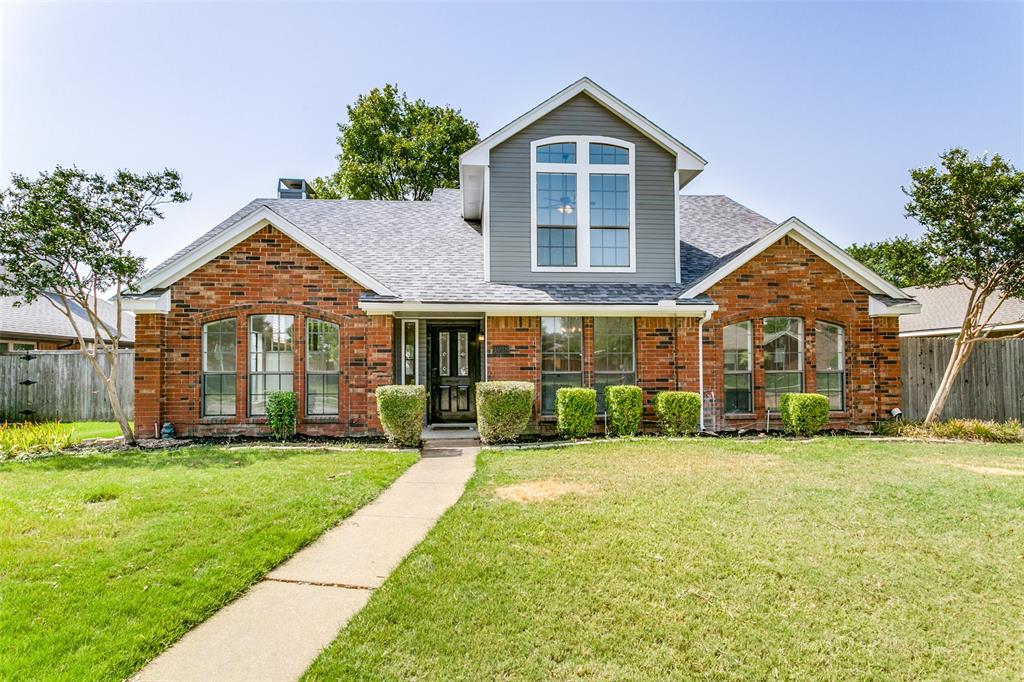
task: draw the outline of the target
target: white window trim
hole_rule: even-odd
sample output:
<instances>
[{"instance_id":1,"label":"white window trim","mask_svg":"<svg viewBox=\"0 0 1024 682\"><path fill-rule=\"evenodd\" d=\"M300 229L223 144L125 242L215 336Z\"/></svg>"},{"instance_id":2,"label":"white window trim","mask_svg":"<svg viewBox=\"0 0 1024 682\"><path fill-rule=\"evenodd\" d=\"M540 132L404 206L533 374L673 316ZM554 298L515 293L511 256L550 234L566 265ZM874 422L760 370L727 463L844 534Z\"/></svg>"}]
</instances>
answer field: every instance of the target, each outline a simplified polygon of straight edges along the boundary
<instances>
[{"instance_id":1,"label":"white window trim","mask_svg":"<svg viewBox=\"0 0 1024 682\"><path fill-rule=\"evenodd\" d=\"M628 141L602 136L565 135L550 137L532 141L530 153L530 171L531 272L571 273L575 272L636 273L636 234L635 145ZM539 266L537 258L538 227L537 222L537 173L570 173L576 175L577 209L577 265L569 267L563 266ZM589 178L591 173L604 174L629 174L629 266L591 266L590 261L590 193ZM576 143L576 164L536 162L536 153L539 146L568 142ZM625 148L629 151L629 164L591 164L589 157L589 143L609 144Z\"/></svg>"},{"instance_id":2,"label":"white window trim","mask_svg":"<svg viewBox=\"0 0 1024 682\"><path fill-rule=\"evenodd\" d=\"M405 359L404 355L406 346L406 323L412 322L414 327L414 354L414 384L420 385L420 367L419 356L420 352L419 339L419 319L399 318L402 328L400 346L402 355L401 360L401 381L404 386L406 377L405 368Z\"/></svg>"},{"instance_id":3,"label":"white window trim","mask_svg":"<svg viewBox=\"0 0 1024 682\"><path fill-rule=\"evenodd\" d=\"M746 412L731 412L725 411L725 415L747 414L753 411L754 407L754 382L753 378L754 364L754 349L753 345L754 333L754 319L747 319L731 323L723 328L723 353L726 350L724 332L726 328L733 326L747 325L747 333L746 344L748 353L747 358L747 370L732 370L724 369L724 361L723 364L723 376L736 375L746 375L750 377L750 382L748 390L748 394L750 401L750 411ZM725 409L726 389L723 384L723 409Z\"/></svg>"}]
</instances>

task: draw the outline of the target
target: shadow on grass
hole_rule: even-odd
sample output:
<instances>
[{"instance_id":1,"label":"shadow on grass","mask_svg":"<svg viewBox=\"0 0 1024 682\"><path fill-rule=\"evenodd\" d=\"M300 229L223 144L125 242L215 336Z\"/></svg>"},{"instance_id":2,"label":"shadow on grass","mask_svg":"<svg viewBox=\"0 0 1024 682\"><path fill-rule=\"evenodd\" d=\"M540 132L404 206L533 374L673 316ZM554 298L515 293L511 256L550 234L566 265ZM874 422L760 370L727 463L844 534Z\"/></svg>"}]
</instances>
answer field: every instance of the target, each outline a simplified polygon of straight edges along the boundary
<instances>
[{"instance_id":1,"label":"shadow on grass","mask_svg":"<svg viewBox=\"0 0 1024 682\"><path fill-rule=\"evenodd\" d=\"M178 450L150 451L133 451L80 455L62 455L25 462L14 462L0 463L0 473L14 471L23 466L33 470L74 471L89 471L120 468L157 470L173 468L212 469L228 469L248 466L261 461L280 461L307 455L317 450L314 446L307 450L293 450L262 448L227 450L213 446L206 446L197 448L183 448ZM344 454L337 451L318 453L328 455ZM364 451L353 449L352 453L360 453Z\"/></svg>"}]
</instances>

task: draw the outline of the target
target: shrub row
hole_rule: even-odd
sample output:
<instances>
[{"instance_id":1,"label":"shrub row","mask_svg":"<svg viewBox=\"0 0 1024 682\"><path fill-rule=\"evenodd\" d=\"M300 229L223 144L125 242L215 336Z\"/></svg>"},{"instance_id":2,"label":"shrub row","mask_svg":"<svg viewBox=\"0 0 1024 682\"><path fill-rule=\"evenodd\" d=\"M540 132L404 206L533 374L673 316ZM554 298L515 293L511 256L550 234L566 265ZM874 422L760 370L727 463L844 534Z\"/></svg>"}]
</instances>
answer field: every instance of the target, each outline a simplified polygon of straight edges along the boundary
<instances>
[{"instance_id":1,"label":"shrub row","mask_svg":"<svg viewBox=\"0 0 1024 682\"><path fill-rule=\"evenodd\" d=\"M534 384L527 382L496 381L476 383L477 424L482 442L489 444L513 442L523 433L529 424L534 402ZM377 389L378 408L383 428L390 442L413 447L419 443L426 403L425 387L421 386L384 386ZM556 391L556 421L558 433L565 438L584 438L593 432L597 414L597 393L593 388L567 387ZM697 393L681 391L662 391L655 396L655 411L662 431L670 437L696 433L699 429L701 399ZM780 412L784 427L790 433L807 436L820 432L828 422L829 406L827 397L817 394L784 394L780 399ZM608 418L608 435L625 436L639 434L643 412L643 393L639 386L606 386L605 401Z\"/></svg>"}]
</instances>

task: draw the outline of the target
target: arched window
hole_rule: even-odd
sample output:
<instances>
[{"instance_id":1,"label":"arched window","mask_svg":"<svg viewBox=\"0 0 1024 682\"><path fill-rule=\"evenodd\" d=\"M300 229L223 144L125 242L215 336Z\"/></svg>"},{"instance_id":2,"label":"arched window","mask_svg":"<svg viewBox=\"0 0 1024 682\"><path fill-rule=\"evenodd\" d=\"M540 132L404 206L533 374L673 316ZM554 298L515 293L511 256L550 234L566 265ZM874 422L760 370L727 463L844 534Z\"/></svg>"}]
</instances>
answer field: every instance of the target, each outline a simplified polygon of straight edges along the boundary
<instances>
[{"instance_id":1,"label":"arched window","mask_svg":"<svg viewBox=\"0 0 1024 682\"><path fill-rule=\"evenodd\" d=\"M842 411L845 407L845 331L842 326L824 321L817 321L815 327L816 371L816 392L829 398L830 409L834 411Z\"/></svg>"},{"instance_id":2,"label":"arched window","mask_svg":"<svg viewBox=\"0 0 1024 682\"><path fill-rule=\"evenodd\" d=\"M723 331L724 363L724 397L726 413L749 413L753 411L752 394L752 322L748 320L726 326Z\"/></svg>"},{"instance_id":3,"label":"arched window","mask_svg":"<svg viewBox=\"0 0 1024 682\"><path fill-rule=\"evenodd\" d=\"M536 272L635 272L635 232L634 147L632 143L595 136L562 136L533 142L532 162L532 195L531 236L533 247L532 270Z\"/></svg>"},{"instance_id":4,"label":"arched window","mask_svg":"<svg viewBox=\"0 0 1024 682\"><path fill-rule=\"evenodd\" d=\"M339 410L340 337L338 325L320 319L307 319L306 328L306 415L337 415Z\"/></svg>"},{"instance_id":5,"label":"arched window","mask_svg":"<svg viewBox=\"0 0 1024 682\"><path fill-rule=\"evenodd\" d=\"M236 412L236 320L231 318L205 323L202 328L202 368L201 391L201 416L234 416Z\"/></svg>"},{"instance_id":6,"label":"arched window","mask_svg":"<svg viewBox=\"0 0 1024 682\"><path fill-rule=\"evenodd\" d=\"M803 322L802 318L780 317L764 319L763 335L765 382L765 408L770 409L778 409L778 396L786 393L798 393L803 391Z\"/></svg>"}]
</instances>

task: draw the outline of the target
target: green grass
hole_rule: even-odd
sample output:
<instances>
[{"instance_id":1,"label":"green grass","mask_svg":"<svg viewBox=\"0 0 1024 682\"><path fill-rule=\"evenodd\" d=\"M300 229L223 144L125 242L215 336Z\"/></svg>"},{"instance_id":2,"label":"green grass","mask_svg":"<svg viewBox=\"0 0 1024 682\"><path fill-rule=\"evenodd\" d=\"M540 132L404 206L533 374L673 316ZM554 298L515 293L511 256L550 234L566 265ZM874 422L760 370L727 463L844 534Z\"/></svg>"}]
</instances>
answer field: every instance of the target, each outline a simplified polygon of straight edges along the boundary
<instances>
[{"instance_id":1,"label":"green grass","mask_svg":"<svg viewBox=\"0 0 1024 682\"><path fill-rule=\"evenodd\" d=\"M0 653L0 679L120 680L126 678L192 627L202 621L291 554L374 497L416 459L415 453L214 448L198 447L173 451L64 457L28 462L0 463Z\"/></svg>"},{"instance_id":2,"label":"green grass","mask_svg":"<svg viewBox=\"0 0 1024 682\"><path fill-rule=\"evenodd\" d=\"M1012 445L902 443L826 438L804 443L779 439L612 443L549 450L485 451L466 493L307 672L307 679L597 679L1021 679L1024 665L1024 477L1005 474L1024 470L1024 450ZM538 480L575 484L584 492L541 502L508 501L495 494L504 487Z\"/></svg>"},{"instance_id":3,"label":"green grass","mask_svg":"<svg viewBox=\"0 0 1024 682\"><path fill-rule=\"evenodd\" d=\"M69 428L71 432L73 442L79 442L86 439L97 438L111 438L123 435L117 422L107 422L81 421L75 422L62 423L62 426Z\"/></svg>"}]
</instances>

